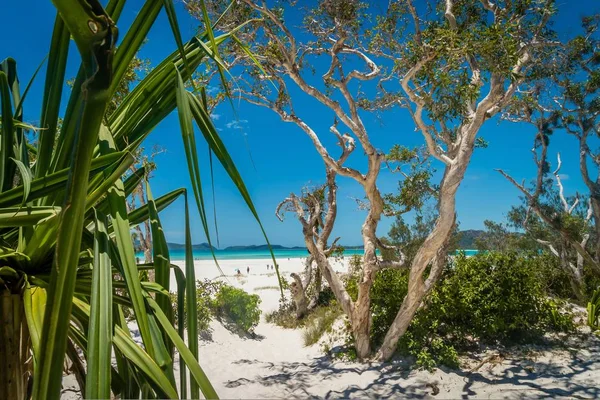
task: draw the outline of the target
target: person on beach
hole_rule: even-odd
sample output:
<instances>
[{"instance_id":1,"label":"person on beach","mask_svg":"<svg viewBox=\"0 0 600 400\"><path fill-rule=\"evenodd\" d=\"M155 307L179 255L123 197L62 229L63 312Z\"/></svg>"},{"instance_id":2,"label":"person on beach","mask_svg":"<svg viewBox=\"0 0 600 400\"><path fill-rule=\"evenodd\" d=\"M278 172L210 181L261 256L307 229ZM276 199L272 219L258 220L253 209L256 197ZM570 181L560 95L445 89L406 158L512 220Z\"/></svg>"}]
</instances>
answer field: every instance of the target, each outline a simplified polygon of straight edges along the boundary
<instances>
[{"instance_id":1,"label":"person on beach","mask_svg":"<svg viewBox=\"0 0 600 400\"><path fill-rule=\"evenodd\" d=\"M248 276L250 272L250 268L248 265L247 270L247 271Z\"/></svg>"}]
</instances>

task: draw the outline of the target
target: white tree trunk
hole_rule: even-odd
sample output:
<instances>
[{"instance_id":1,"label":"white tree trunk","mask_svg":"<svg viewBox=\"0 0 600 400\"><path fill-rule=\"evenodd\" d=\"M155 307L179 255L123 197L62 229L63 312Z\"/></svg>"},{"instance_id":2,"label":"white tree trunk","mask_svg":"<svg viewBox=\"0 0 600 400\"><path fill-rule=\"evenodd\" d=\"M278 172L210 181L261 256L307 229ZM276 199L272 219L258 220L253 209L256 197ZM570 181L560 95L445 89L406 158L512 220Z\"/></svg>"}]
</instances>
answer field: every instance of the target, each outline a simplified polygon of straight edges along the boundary
<instances>
[{"instance_id":1,"label":"white tree trunk","mask_svg":"<svg viewBox=\"0 0 600 400\"><path fill-rule=\"evenodd\" d=\"M439 207L439 215L435 227L418 250L410 269L408 291L403 303L387 333L377 355L377 359L381 361L388 360L395 352L398 341L408 328L417 310L440 276L445 263L445 252L455 224L455 195L464 175L473 150L465 149L460 159L446 167L446 171L440 188ZM425 270L433 261L432 269L426 282L424 281L423 274Z\"/></svg>"}]
</instances>

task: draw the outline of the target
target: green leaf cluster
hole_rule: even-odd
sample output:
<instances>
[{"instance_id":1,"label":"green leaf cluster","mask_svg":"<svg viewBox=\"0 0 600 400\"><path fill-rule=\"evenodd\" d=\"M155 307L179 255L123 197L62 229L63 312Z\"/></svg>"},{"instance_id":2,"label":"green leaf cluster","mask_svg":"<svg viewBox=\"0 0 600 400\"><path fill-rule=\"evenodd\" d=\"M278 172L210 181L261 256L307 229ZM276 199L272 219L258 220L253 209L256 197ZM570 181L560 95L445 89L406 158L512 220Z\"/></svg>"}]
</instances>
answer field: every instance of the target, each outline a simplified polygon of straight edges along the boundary
<instances>
[{"instance_id":1,"label":"green leaf cluster","mask_svg":"<svg viewBox=\"0 0 600 400\"><path fill-rule=\"evenodd\" d=\"M220 318L226 318L232 322L244 332L249 332L259 324L260 320L261 311L259 307L261 300L259 296L255 294L249 294L243 290L229 285L222 285L217 292L211 306L216 316Z\"/></svg>"},{"instance_id":2,"label":"green leaf cluster","mask_svg":"<svg viewBox=\"0 0 600 400\"><path fill-rule=\"evenodd\" d=\"M563 310L562 303L548 298L544 277L540 272L544 269L547 258L532 254L503 253L492 252L469 257L462 255L456 256L444 272L437 286L417 313L406 334L398 342L398 351L415 357L417 366L429 369L441 364L457 368L459 351L471 348L478 343L491 344L506 344L536 341L547 331L571 331L574 327L572 314ZM372 327L371 332L373 343L381 343L407 293L408 285L408 271L390 269L381 271L375 279L371 292ZM358 284L358 275L346 282L350 296L356 296Z\"/></svg>"},{"instance_id":3,"label":"green leaf cluster","mask_svg":"<svg viewBox=\"0 0 600 400\"><path fill-rule=\"evenodd\" d=\"M239 173L217 133L202 102L183 85L201 63L218 59L218 47L236 32L215 36L208 22L200 34L183 44L171 0L144 2L116 48L117 26L126 1L112 0L104 9L98 1L54 0L57 12L49 50L37 143L26 132L32 127L24 122L24 101L32 82L21 92L16 61L10 58L0 63L0 284L0 297L10 297L13 307L3 308L0 317L17 321L11 337L3 336L0 342L32 343L12 352L0 354L0 398L59 398L65 357L71 361L85 398L180 398L218 397L198 362L197 298L187 190L179 189L155 198L147 185L148 205L129 211L125 200L147 175L143 172L126 175L148 134L177 107L194 197L209 241L193 121L239 191L255 217L259 218ZM132 87L123 87L134 78L130 75L139 65L135 57L164 6L178 47ZM184 271L171 264L159 213L183 194L185 201L186 258ZM133 226L149 219L153 243L153 263L137 266L131 232ZM66 65L72 37L81 57L81 65L68 97L64 94ZM168 290L177 287L178 315L187 317L187 345L184 339L184 323L175 328ZM138 328L142 344L136 343L124 315L131 315ZM33 372L14 375L3 367L18 365ZM180 388L175 383L175 354L179 355ZM157 280L147 282L144 272L154 268ZM171 284L171 271L177 280Z\"/></svg>"}]
</instances>

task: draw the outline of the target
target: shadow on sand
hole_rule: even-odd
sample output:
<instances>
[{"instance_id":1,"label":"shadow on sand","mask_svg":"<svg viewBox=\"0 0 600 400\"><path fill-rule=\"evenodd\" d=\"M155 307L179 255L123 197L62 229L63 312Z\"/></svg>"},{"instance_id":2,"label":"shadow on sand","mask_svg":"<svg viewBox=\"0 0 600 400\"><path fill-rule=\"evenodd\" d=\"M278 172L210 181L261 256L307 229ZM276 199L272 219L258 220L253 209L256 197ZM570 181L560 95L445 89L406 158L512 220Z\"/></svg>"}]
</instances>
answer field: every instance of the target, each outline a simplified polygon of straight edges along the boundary
<instances>
[{"instance_id":1,"label":"shadow on sand","mask_svg":"<svg viewBox=\"0 0 600 400\"><path fill-rule=\"evenodd\" d=\"M278 386L286 397L338 399L338 398L525 398L567 397L572 398L600 398L600 383L596 380L600 374L600 346L597 340L593 346L582 350L589 353L584 359L577 357L578 352L572 352L553 363L553 358L543 357L536 361L525 357L508 356L501 364L491 365L474 372L444 369L433 374L422 371L414 371L405 359L383 364L379 363L365 364L336 362L325 356L306 362L273 363L256 360L240 359L233 364L248 364L249 368L258 369L262 372L253 379L242 378L226 382L225 387L242 389L246 385ZM318 388L312 388L317 382L321 388L326 385L331 382L328 392L316 393ZM341 389L341 375L348 375L343 381L356 383Z\"/></svg>"}]
</instances>

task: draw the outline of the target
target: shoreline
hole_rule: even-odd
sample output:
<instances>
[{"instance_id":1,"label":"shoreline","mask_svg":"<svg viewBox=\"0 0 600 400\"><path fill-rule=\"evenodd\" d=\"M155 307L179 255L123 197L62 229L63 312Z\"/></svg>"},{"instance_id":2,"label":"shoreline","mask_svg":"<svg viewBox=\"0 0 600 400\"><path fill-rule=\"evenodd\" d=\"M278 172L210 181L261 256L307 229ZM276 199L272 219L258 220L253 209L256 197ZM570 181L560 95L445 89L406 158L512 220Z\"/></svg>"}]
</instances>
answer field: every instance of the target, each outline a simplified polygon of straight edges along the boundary
<instances>
[{"instance_id":1,"label":"shoreline","mask_svg":"<svg viewBox=\"0 0 600 400\"><path fill-rule=\"evenodd\" d=\"M267 269L267 265L272 266L274 261L270 258L262 258L260 259L239 259L219 260L219 265L224 275L221 275L213 260L194 260L195 278L199 280L207 279L211 280L218 279L226 279L231 284L242 288L248 291L248 287L244 285L241 281L250 279L260 277L265 281L263 286L272 284L274 286L278 285L275 269ZM299 273L305 270L305 261L306 257L299 257L291 258L277 259L279 270L281 277L289 281L291 273ZM332 258L332 267L339 272L347 272L350 258L346 256L338 259ZM185 260L172 260L171 263L178 266L185 274ZM173 270L171 273L171 285L170 290L176 290L176 281ZM237 274L238 268L241 273ZM235 283L239 281L239 286ZM250 290L254 290L253 286ZM248 267L250 270L248 274Z\"/></svg>"},{"instance_id":2,"label":"shoreline","mask_svg":"<svg viewBox=\"0 0 600 400\"><path fill-rule=\"evenodd\" d=\"M260 251L240 251L236 250L232 251L218 250L214 252L217 260L220 264L225 262L234 261L245 262L249 261L253 263L263 261L265 265L274 263L270 252ZM274 250L275 259L279 262L281 260L300 259L304 259L310 255L306 250ZM210 261L214 263L213 254L208 251L193 251L194 261ZM172 262L185 262L185 251L181 250L170 250L169 255ZM340 259L349 259L355 255L363 256L362 250L351 249L345 251L343 256L336 257ZM468 257L476 254L480 251L473 249L461 249L447 254L450 256L456 256L460 252L464 252ZM136 253L135 257L141 260L144 258L144 253Z\"/></svg>"}]
</instances>

